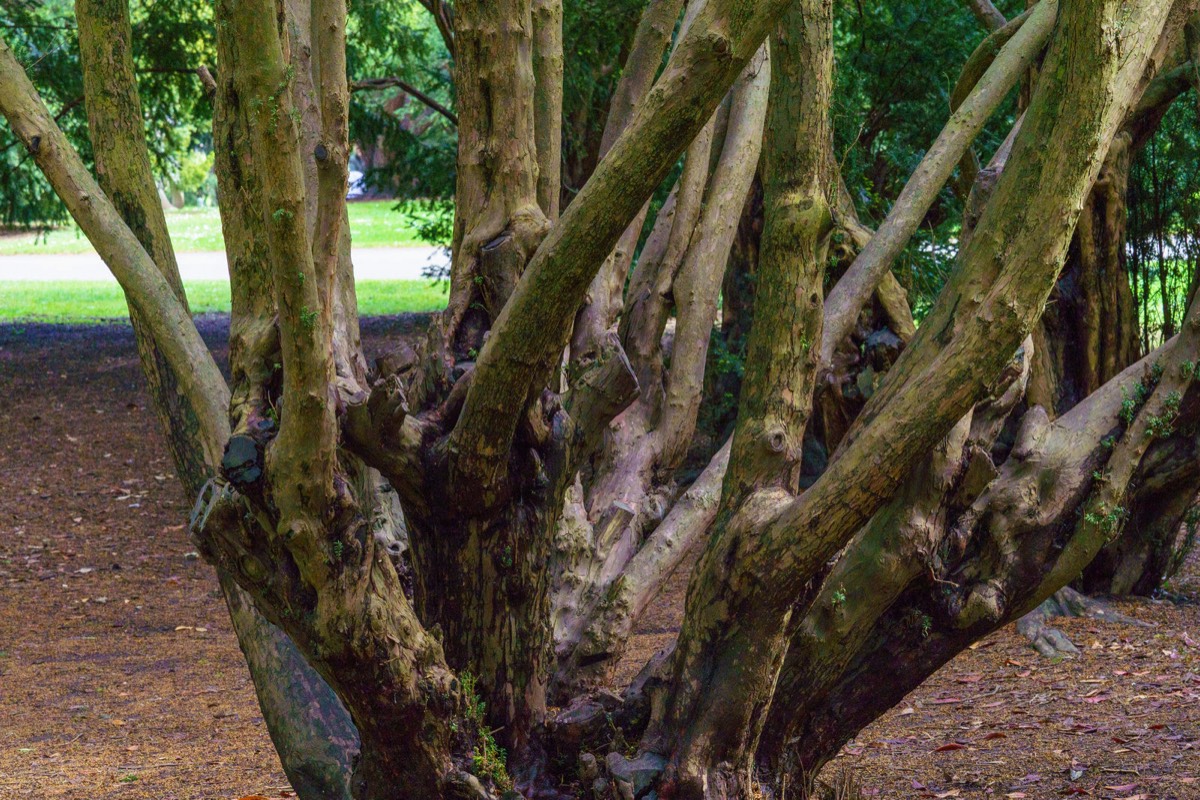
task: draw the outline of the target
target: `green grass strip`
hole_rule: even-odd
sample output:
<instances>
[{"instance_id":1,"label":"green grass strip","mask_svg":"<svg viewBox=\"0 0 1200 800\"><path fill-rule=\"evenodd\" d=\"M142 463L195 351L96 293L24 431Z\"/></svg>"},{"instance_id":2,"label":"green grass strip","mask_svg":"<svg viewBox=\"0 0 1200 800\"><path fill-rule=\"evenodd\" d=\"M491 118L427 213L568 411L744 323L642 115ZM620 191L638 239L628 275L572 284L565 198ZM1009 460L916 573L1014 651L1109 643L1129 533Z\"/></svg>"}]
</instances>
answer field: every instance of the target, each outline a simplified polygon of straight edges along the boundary
<instances>
[{"instance_id":1,"label":"green grass strip","mask_svg":"<svg viewBox=\"0 0 1200 800\"><path fill-rule=\"evenodd\" d=\"M114 282L56 281L0 281L0 322L95 323L128 319L128 310L120 287ZM356 284L360 316L380 316L411 312L428 312L444 309L447 301L445 285L423 280L410 281L365 280ZM227 281L191 281L184 285L193 313L230 312L230 289Z\"/></svg>"}]
</instances>

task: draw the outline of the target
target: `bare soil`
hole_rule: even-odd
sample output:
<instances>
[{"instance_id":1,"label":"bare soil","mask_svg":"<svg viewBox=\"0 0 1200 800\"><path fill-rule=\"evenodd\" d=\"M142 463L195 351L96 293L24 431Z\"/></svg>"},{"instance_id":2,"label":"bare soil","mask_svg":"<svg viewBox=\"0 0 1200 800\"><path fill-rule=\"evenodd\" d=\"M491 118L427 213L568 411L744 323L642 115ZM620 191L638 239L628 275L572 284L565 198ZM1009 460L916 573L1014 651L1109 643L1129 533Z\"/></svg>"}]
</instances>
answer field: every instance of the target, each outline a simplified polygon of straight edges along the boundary
<instances>
[{"instance_id":1,"label":"bare soil","mask_svg":"<svg viewBox=\"0 0 1200 800\"><path fill-rule=\"evenodd\" d=\"M145 394L129 327L0 326L0 800L32 798L163 800L289 796L288 786L268 737L212 571L194 556L183 525L189 505L176 480ZM1132 800L1200 798L1200 573L1194 564L1176 587L1176 601L1122 602L1118 609L1156 627L1130 627L1089 620L1064 620L1060 626L1083 650L1078 658L1055 663L1038 657L1008 628L965 652L849 745L821 778L834 783L847 770L864 797L1054 798L1074 795ZM676 575L644 620L622 678L675 636L687 579ZM416 320L401 318L366 322L367 352L380 353L391 339L410 334ZM218 317L201 322L206 339L223 357L226 321Z\"/></svg>"}]
</instances>

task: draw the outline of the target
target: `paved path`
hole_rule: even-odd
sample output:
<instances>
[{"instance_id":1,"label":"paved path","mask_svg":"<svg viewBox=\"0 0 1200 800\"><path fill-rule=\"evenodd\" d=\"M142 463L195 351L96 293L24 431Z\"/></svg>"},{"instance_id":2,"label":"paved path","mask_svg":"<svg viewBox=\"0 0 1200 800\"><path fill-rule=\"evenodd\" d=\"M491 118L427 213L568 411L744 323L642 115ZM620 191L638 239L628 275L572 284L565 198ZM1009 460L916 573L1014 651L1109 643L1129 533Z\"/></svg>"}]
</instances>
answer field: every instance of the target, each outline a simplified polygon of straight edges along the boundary
<instances>
[{"instance_id":1,"label":"paved path","mask_svg":"<svg viewBox=\"0 0 1200 800\"><path fill-rule=\"evenodd\" d=\"M112 275L96 253L85 254L35 255L0 255L0 281L113 281ZM356 280L418 280L423 278L422 272L429 265L448 265L448 256L440 248L423 247L357 249L353 251ZM219 280L228 278L227 262L223 252L178 253L179 269L184 280Z\"/></svg>"}]
</instances>

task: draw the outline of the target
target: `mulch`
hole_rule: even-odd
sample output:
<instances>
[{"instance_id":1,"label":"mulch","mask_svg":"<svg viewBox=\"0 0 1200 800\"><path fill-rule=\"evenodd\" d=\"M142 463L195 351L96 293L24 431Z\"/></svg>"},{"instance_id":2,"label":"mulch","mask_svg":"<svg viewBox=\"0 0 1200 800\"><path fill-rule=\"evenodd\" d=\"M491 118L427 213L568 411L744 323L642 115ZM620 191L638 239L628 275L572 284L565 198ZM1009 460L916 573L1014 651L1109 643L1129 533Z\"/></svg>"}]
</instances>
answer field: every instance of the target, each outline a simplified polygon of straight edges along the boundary
<instances>
[{"instance_id":1,"label":"mulch","mask_svg":"<svg viewBox=\"0 0 1200 800\"><path fill-rule=\"evenodd\" d=\"M106 798L170 800L287 796L289 791L263 722L212 571L196 557L183 525L190 504L178 485L147 398L128 326L96 326L0 325L0 699L0 798L99 800ZM1075 796L1135 800L1200 798L1200 572L1194 561L1169 602L1141 600L1118 603L1120 611L1155 625L1151 629L1090 620L1062 620L1060 626L1082 650L1078 658L1055 662L1039 658L1011 628L1000 631L962 654L847 746L821 777L832 784L847 770L865 798L1051 798ZM626 672L674 637L687 580L676 575L641 625ZM376 354L420 323L411 317L365 322L364 342ZM219 356L227 349L225 317L203 318L201 331Z\"/></svg>"}]
</instances>

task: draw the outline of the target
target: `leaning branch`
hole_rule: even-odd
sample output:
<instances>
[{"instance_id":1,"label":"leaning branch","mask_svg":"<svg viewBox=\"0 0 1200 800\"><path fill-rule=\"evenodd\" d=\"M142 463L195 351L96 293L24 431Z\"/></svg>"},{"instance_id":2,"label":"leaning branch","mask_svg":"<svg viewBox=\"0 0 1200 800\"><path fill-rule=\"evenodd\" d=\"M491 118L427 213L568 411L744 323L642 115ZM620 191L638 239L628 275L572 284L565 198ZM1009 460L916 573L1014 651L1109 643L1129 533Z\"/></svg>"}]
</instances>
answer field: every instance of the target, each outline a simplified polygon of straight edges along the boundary
<instances>
[{"instance_id":1,"label":"leaning branch","mask_svg":"<svg viewBox=\"0 0 1200 800\"><path fill-rule=\"evenodd\" d=\"M0 39L0 111L122 287L128 300L142 315L154 339L180 379L181 386L196 413L206 461L214 467L219 464L228 430L226 415L229 395L227 386L190 317L171 286L92 177L55 122L6 42Z\"/></svg>"},{"instance_id":2,"label":"leaning branch","mask_svg":"<svg viewBox=\"0 0 1200 800\"><path fill-rule=\"evenodd\" d=\"M957 109L904 188L886 219L826 299L826 325L821 339L820 364L829 365L837 346L851 331L861 309L918 227L961 158L989 118L1044 47L1054 27L1058 3L1042 2L1034 9L1026 22L990 65L965 101Z\"/></svg>"}]
</instances>

